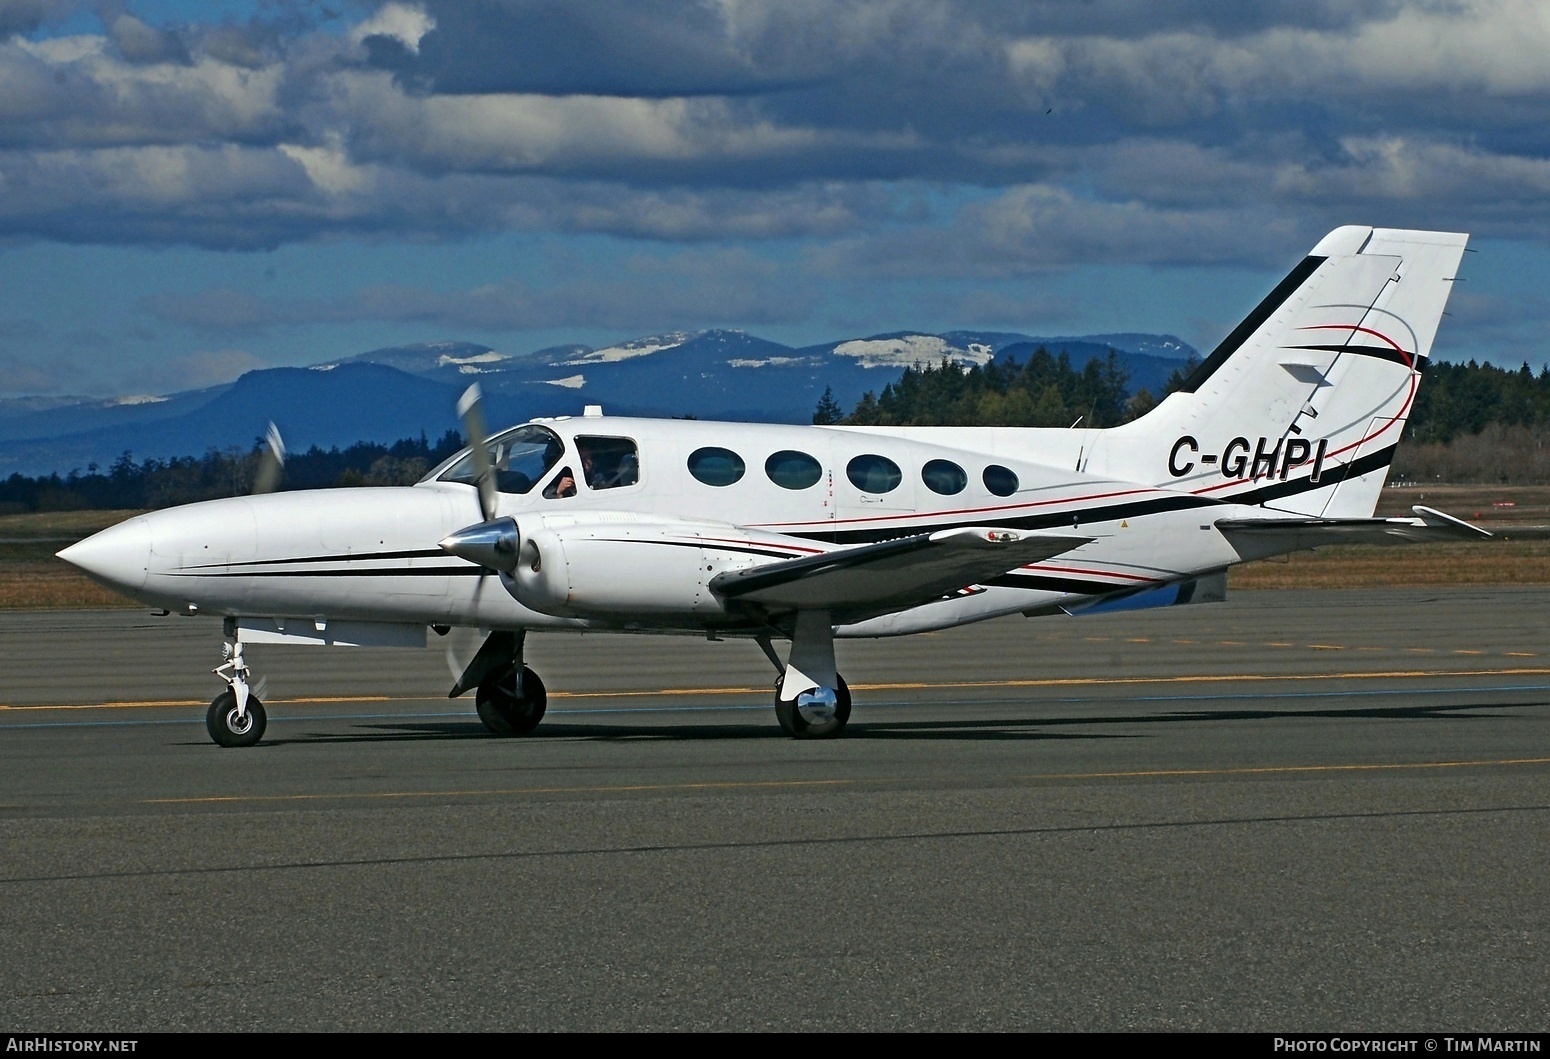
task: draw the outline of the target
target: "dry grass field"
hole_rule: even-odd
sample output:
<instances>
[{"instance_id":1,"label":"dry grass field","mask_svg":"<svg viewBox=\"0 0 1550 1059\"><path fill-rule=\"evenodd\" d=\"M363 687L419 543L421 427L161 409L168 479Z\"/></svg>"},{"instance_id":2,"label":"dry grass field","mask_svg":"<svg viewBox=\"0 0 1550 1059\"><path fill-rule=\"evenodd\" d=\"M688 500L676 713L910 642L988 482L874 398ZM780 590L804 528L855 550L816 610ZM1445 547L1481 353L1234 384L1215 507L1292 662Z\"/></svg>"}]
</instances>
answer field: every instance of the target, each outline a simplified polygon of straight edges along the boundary
<instances>
[{"instance_id":1,"label":"dry grass field","mask_svg":"<svg viewBox=\"0 0 1550 1059\"><path fill-rule=\"evenodd\" d=\"M1475 522L1503 539L1479 544L1450 544L1406 547L1342 546L1234 567L1229 579L1232 588L1323 588L1405 585L1493 585L1550 584L1550 535L1531 534L1529 539L1514 539L1514 527L1550 527L1550 486L1442 486L1386 489L1377 513L1384 516L1408 515L1412 505L1423 504ZM85 511L0 516L0 609L132 607L137 605L99 586L54 557L54 553L81 538L138 513L131 511Z\"/></svg>"},{"instance_id":2,"label":"dry grass field","mask_svg":"<svg viewBox=\"0 0 1550 1059\"><path fill-rule=\"evenodd\" d=\"M136 511L76 511L0 516L0 609L132 607L139 605L103 588L57 558L55 553L74 542L134 515Z\"/></svg>"},{"instance_id":3,"label":"dry grass field","mask_svg":"<svg viewBox=\"0 0 1550 1059\"><path fill-rule=\"evenodd\" d=\"M1550 527L1550 486L1466 486L1387 488L1375 514L1386 517L1409 516L1414 505L1427 506L1469 521L1501 538L1490 542L1405 546L1341 546L1238 566L1229 571L1229 588L1325 588L1415 585L1489 585L1550 584L1550 539L1531 529ZM1517 529L1524 530L1522 538L1514 537Z\"/></svg>"}]
</instances>

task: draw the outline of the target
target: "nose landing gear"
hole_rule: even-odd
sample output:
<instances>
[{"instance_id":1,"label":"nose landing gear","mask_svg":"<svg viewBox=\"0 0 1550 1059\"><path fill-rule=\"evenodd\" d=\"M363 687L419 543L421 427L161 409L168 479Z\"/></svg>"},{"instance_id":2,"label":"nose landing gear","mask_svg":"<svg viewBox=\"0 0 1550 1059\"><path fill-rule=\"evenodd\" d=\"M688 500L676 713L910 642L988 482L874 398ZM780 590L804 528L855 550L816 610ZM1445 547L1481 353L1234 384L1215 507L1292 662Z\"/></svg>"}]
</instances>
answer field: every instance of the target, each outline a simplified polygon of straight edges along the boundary
<instances>
[{"instance_id":1,"label":"nose landing gear","mask_svg":"<svg viewBox=\"0 0 1550 1059\"><path fill-rule=\"evenodd\" d=\"M248 683L250 672L243 659L243 646L237 635L235 623L228 619L226 625L227 640L223 647L224 662L212 671L226 680L229 687L212 701L206 716L207 729L213 741L219 746L231 748L253 746L263 737L267 721L265 710L257 695L253 694Z\"/></svg>"},{"instance_id":2,"label":"nose landing gear","mask_svg":"<svg viewBox=\"0 0 1550 1059\"><path fill-rule=\"evenodd\" d=\"M496 631L491 633L449 692L449 697L456 698L471 688L477 688L475 703L479 719L491 733L502 736L525 735L533 731L543 718L547 703L546 690L541 678L523 662L525 631Z\"/></svg>"}]
</instances>

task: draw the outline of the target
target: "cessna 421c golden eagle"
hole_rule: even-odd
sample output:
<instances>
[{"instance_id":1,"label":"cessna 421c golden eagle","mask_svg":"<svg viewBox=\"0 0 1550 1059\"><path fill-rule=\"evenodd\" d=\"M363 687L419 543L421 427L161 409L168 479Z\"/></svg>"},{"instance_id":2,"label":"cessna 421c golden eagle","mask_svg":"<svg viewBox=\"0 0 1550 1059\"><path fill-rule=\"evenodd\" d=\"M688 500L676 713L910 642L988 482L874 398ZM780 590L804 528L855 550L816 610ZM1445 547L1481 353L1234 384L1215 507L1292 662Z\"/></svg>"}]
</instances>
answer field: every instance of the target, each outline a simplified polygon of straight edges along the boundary
<instances>
[{"instance_id":1,"label":"cessna 421c golden eagle","mask_svg":"<svg viewBox=\"0 0 1550 1059\"><path fill-rule=\"evenodd\" d=\"M477 627L489 635L450 692L475 690L478 716L497 735L530 733L545 714L545 685L523 661L527 633L571 630L680 633L756 639L776 667L775 717L793 737L837 736L849 720L852 698L835 665L834 638L887 636L941 629L1007 614L1071 614L1118 601L1157 606L1222 599L1229 565L1326 544L1483 536L1483 531L1424 507L1411 518L1372 518L1468 237L1462 234L1346 226L1329 233L1216 348L1182 388L1140 419L1109 429L817 427L620 418L600 414L537 420L486 437L476 388L459 404L471 445L411 487L273 493L199 503L136 517L61 551L60 556L116 590L156 607L224 620L226 663L216 670L229 686L209 707L208 731L222 747L256 744L267 722L242 655L244 643L424 646L427 628ZM771 641L790 642L782 663Z\"/></svg>"}]
</instances>

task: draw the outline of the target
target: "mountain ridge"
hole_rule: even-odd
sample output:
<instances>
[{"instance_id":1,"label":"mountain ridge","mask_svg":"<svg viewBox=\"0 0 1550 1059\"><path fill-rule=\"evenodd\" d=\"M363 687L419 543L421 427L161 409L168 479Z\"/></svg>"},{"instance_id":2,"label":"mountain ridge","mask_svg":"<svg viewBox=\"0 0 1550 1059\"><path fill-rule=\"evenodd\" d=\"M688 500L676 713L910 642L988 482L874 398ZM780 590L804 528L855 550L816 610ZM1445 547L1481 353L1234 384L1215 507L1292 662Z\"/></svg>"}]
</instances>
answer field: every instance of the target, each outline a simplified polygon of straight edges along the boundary
<instances>
[{"instance_id":1,"label":"mountain ridge","mask_svg":"<svg viewBox=\"0 0 1550 1059\"><path fill-rule=\"evenodd\" d=\"M543 415L579 413L586 404L600 404L611 414L806 423L826 386L847 409L867 390L879 391L909 366L953 362L965 367L1011 356L1023 360L1037 346L1068 354L1075 368L1114 349L1135 390L1144 387L1159 393L1163 380L1196 351L1173 336L1134 333L1049 339L1012 332L956 331L937 335L907 330L795 348L738 330L713 329L647 335L601 348L569 343L514 356L477 343L449 340L385 347L309 366L259 369L221 386L164 395L49 405L48 399L15 399L0 408L0 476L45 474L112 464L127 451L135 461L201 454L209 448L250 447L274 419L292 448L347 446L357 441L391 442L423 433L433 439L458 426L453 410L457 395L474 380L485 390L491 427Z\"/></svg>"}]
</instances>

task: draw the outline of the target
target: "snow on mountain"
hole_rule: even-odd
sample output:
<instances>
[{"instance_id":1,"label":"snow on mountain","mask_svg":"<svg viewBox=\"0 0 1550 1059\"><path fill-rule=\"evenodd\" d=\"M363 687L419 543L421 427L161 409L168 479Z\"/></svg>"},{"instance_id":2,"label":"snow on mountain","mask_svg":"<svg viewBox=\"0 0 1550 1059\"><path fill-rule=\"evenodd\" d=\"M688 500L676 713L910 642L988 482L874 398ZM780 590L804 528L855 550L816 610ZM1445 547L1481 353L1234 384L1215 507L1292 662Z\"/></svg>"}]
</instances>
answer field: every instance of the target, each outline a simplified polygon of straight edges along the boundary
<instances>
[{"instance_id":1,"label":"snow on mountain","mask_svg":"<svg viewBox=\"0 0 1550 1059\"><path fill-rule=\"evenodd\" d=\"M622 361L678 347L706 333L701 331L672 333L636 339L619 345L596 349L574 355L558 363L572 365L606 363Z\"/></svg>"},{"instance_id":2,"label":"snow on mountain","mask_svg":"<svg viewBox=\"0 0 1550 1059\"><path fill-rule=\"evenodd\" d=\"M754 368L772 366L787 366L811 363L812 358L804 357L791 357L774 356L766 358L732 358L727 361L728 365L735 368Z\"/></svg>"},{"instance_id":3,"label":"snow on mountain","mask_svg":"<svg viewBox=\"0 0 1550 1059\"><path fill-rule=\"evenodd\" d=\"M128 406L162 403L168 401L170 397L159 395L127 395L111 399L109 405Z\"/></svg>"},{"instance_id":4,"label":"snow on mountain","mask_svg":"<svg viewBox=\"0 0 1550 1059\"><path fill-rule=\"evenodd\" d=\"M533 416L579 412L583 404L601 404L617 415L681 415L761 422L806 422L825 388L845 407L897 380L904 368L939 364L945 359L966 368L1001 359L1025 361L1040 348L1067 354L1076 368L1116 348L1132 391L1145 387L1155 394L1195 350L1169 335L1122 334L1043 339L1017 333L958 331L938 335L902 332L796 348L739 331L718 329L657 334L596 349L583 345L556 346L513 357L476 343L445 341L379 349L302 369L270 369L249 373L236 383L161 397L138 395L109 400L23 398L0 401L0 476L109 464L128 449L137 458L198 454L208 447L251 446L273 417L292 444L348 444L357 440L389 442L424 431L433 438L454 424L455 396L476 376L491 403L489 418L504 425Z\"/></svg>"},{"instance_id":5,"label":"snow on mountain","mask_svg":"<svg viewBox=\"0 0 1550 1059\"><path fill-rule=\"evenodd\" d=\"M833 354L854 358L864 368L894 367L899 369L935 364L947 359L962 366L987 364L994 356L994 350L988 345L972 343L965 348L954 345L940 336L921 334L901 334L843 342L833 347Z\"/></svg>"},{"instance_id":6,"label":"snow on mountain","mask_svg":"<svg viewBox=\"0 0 1550 1059\"><path fill-rule=\"evenodd\" d=\"M460 357L447 354L437 355L436 367L455 366L461 374L480 374L492 370L492 365L504 364L513 358L492 350L468 356Z\"/></svg>"}]
</instances>

